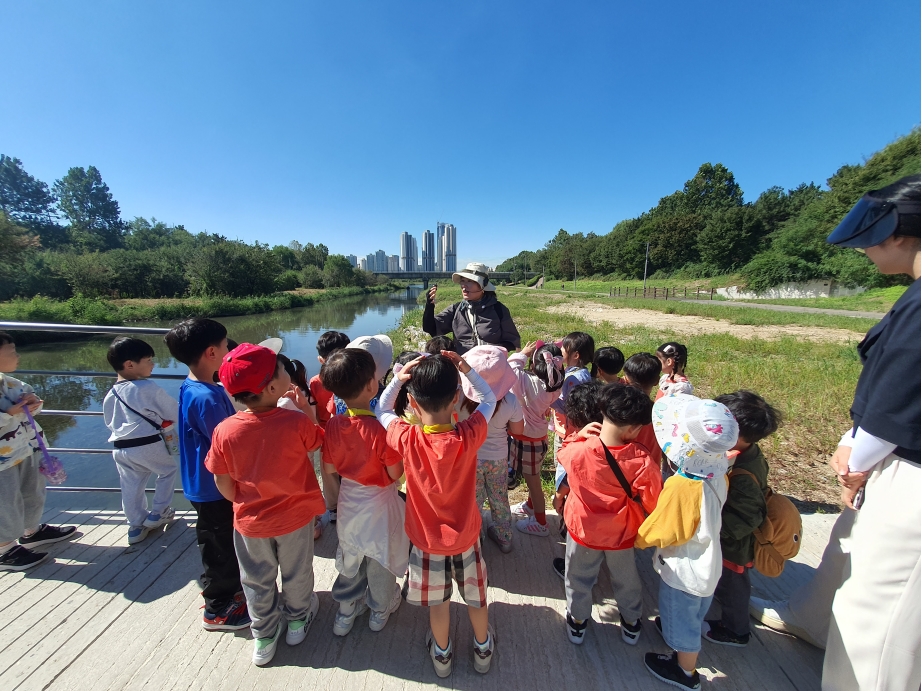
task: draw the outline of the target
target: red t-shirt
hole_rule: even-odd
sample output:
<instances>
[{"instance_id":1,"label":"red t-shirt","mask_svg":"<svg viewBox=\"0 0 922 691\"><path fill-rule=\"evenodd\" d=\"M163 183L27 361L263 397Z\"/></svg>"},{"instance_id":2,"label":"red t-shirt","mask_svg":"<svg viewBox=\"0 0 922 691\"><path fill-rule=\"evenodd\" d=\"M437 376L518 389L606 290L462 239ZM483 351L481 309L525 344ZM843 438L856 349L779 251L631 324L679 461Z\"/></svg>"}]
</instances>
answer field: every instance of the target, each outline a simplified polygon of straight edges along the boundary
<instances>
[{"instance_id":1,"label":"red t-shirt","mask_svg":"<svg viewBox=\"0 0 922 691\"><path fill-rule=\"evenodd\" d=\"M391 423L387 431L387 444L403 457L407 479L406 533L414 545L426 553L441 555L457 555L472 547L478 539L481 525L480 513L476 505L476 485L477 451L486 438L489 425L481 413L475 412L471 417L457 424L453 430L426 434L421 426L411 425L399 419Z\"/></svg>"},{"instance_id":2,"label":"red t-shirt","mask_svg":"<svg viewBox=\"0 0 922 691\"><path fill-rule=\"evenodd\" d=\"M570 490L564 510L565 523L575 541L587 547L600 550L617 550L631 548L643 518L642 511L628 505L634 503L627 495L607 461L600 437L592 436L585 440L567 440L558 453L558 459L566 471ZM643 446L632 442L620 447L609 448L635 494L639 496L648 514L653 512L662 488L661 470Z\"/></svg>"},{"instance_id":3,"label":"red t-shirt","mask_svg":"<svg viewBox=\"0 0 922 691\"><path fill-rule=\"evenodd\" d=\"M333 393L325 389L318 375L314 375L309 381L308 385L311 394L316 401L316 412L319 425L324 429L331 416L328 410L328 403L333 399Z\"/></svg>"},{"instance_id":4,"label":"red t-shirt","mask_svg":"<svg viewBox=\"0 0 922 691\"><path fill-rule=\"evenodd\" d=\"M308 453L321 446L324 432L303 413L281 408L276 408L263 413L238 412L220 423L214 430L211 448L204 462L207 469L216 475L228 475L235 481L234 526L243 536L255 538L278 537L303 527L325 511L325 504Z\"/></svg>"},{"instance_id":5,"label":"red t-shirt","mask_svg":"<svg viewBox=\"0 0 922 691\"><path fill-rule=\"evenodd\" d=\"M324 431L323 461L336 467L336 472L342 477L352 480L362 485L386 487L396 481L388 475L387 467L401 463L402 456L388 446L385 429L373 414L355 416L345 415L336 415L330 419Z\"/></svg>"}]
</instances>

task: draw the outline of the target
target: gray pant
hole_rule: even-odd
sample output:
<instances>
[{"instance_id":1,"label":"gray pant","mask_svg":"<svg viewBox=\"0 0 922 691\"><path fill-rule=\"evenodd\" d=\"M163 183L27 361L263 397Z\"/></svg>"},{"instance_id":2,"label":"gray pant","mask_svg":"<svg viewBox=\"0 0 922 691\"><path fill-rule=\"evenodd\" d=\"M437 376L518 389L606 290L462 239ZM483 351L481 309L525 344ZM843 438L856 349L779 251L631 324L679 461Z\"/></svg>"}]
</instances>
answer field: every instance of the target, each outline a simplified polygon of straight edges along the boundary
<instances>
[{"instance_id":1,"label":"gray pant","mask_svg":"<svg viewBox=\"0 0 922 691\"><path fill-rule=\"evenodd\" d=\"M341 603L351 603L364 596L369 609L378 612L384 612L390 604L394 595L396 580L396 576L375 560L365 557L362 561L358 570L353 577L347 577L339 573L332 587L331 592L334 601Z\"/></svg>"},{"instance_id":2,"label":"gray pant","mask_svg":"<svg viewBox=\"0 0 922 691\"><path fill-rule=\"evenodd\" d=\"M45 477L38 471L42 453L36 452L17 465L0 472L0 544L5 544L16 540L22 536L27 529L32 530L40 526L45 500Z\"/></svg>"},{"instance_id":3,"label":"gray pant","mask_svg":"<svg viewBox=\"0 0 922 691\"><path fill-rule=\"evenodd\" d=\"M308 615L314 588L313 555L313 519L306 526L287 534L272 538L248 538L234 531L234 543L240 568L241 581L251 620L251 630L254 638L273 637L283 612L287 621L302 620ZM281 596L275 583L281 570L282 590Z\"/></svg>"},{"instance_id":4,"label":"gray pant","mask_svg":"<svg viewBox=\"0 0 922 691\"><path fill-rule=\"evenodd\" d=\"M633 548L621 550L595 550L579 545L568 533L566 543L566 559L565 586L568 611L573 619L584 620L591 618L592 606L592 589L597 578L603 559L607 564L610 572L614 595L621 616L629 623L635 623L642 615L642 585L636 567Z\"/></svg>"},{"instance_id":5,"label":"gray pant","mask_svg":"<svg viewBox=\"0 0 922 691\"><path fill-rule=\"evenodd\" d=\"M141 526L148 515L148 507L145 489L151 475L156 475L152 512L158 515L171 504L174 492L175 478L178 472L177 460L168 453L164 444L158 440L152 444L124 449L113 449L113 456L120 479L123 510L130 526Z\"/></svg>"}]
</instances>

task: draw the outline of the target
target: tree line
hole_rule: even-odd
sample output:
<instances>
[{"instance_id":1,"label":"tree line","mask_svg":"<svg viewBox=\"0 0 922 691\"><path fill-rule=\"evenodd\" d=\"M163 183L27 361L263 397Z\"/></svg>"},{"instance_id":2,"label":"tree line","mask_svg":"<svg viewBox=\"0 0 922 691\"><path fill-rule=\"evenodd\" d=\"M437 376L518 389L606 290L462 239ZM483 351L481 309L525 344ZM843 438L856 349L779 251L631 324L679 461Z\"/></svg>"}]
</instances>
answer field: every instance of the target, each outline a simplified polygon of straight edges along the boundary
<instances>
[{"instance_id":1,"label":"tree line","mask_svg":"<svg viewBox=\"0 0 922 691\"><path fill-rule=\"evenodd\" d=\"M331 255L326 245L292 241L287 245L249 244L214 233L191 233L181 225L169 225L153 219L122 220L119 206L97 168L73 167L51 186L29 174L17 158L0 154L0 298L43 296L65 299L74 296L140 298L199 296L253 297L302 287L315 288L375 285L375 275L353 268L343 255Z\"/></svg>"},{"instance_id":2,"label":"tree line","mask_svg":"<svg viewBox=\"0 0 922 691\"><path fill-rule=\"evenodd\" d=\"M574 275L619 280L641 279L647 258L649 277L697 279L739 272L749 288L759 291L787 282L829 277L846 285L884 286L904 279L882 276L863 254L828 245L824 240L864 192L885 186L906 175L920 172L920 132L918 127L858 165L844 165L827 180L827 190L811 182L787 190L776 186L762 192L754 202L744 202L743 193L732 172L722 164L704 163L680 190L660 199L656 206L636 217L619 222L607 235L569 233L562 229L538 251L523 251L499 265L496 270L514 271L516 281L524 278L526 273L543 272L549 278L572 279Z\"/></svg>"}]
</instances>

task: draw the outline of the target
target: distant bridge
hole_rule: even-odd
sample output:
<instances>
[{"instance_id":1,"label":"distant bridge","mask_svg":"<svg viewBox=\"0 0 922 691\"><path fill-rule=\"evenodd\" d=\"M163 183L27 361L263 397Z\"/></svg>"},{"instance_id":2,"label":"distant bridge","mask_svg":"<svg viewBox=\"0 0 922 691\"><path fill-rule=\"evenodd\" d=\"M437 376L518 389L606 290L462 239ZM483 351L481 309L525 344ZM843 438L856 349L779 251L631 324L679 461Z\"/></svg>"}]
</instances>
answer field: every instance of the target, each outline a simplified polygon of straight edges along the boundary
<instances>
[{"instance_id":1,"label":"distant bridge","mask_svg":"<svg viewBox=\"0 0 922 691\"><path fill-rule=\"evenodd\" d=\"M376 275L385 277L389 279L422 281L424 289L428 289L430 281L435 282L451 282L453 272L421 271L400 271L398 272L371 272ZM512 272L492 272L490 276L491 281L505 281L510 280L512 276Z\"/></svg>"}]
</instances>

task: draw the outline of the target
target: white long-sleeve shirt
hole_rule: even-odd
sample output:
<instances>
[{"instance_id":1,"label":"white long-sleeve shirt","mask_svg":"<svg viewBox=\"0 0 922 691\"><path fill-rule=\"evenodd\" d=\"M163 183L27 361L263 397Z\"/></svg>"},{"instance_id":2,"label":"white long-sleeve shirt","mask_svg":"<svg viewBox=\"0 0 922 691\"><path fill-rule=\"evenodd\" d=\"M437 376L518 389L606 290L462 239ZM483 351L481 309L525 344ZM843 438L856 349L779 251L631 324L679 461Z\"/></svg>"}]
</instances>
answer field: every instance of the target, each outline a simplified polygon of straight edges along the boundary
<instances>
[{"instance_id":1,"label":"white long-sleeve shirt","mask_svg":"<svg viewBox=\"0 0 922 691\"><path fill-rule=\"evenodd\" d=\"M375 412L380 423L387 429L391 423L399 418L394 411L394 407L398 394L404 383L395 376L380 396ZM490 387L473 368L470 372L461 375L466 377L473 387L480 400L479 404L474 412L480 412L488 422L491 418L496 405L496 398Z\"/></svg>"},{"instance_id":2,"label":"white long-sleeve shirt","mask_svg":"<svg viewBox=\"0 0 922 691\"><path fill-rule=\"evenodd\" d=\"M178 402L151 380L142 379L117 382L107 394L103 403L104 420L111 433L108 441L142 438L158 434L159 430L138 415L127 408L125 404L156 423L161 424L166 420L178 421ZM113 392L117 392L123 403L118 400Z\"/></svg>"},{"instance_id":3,"label":"white long-sleeve shirt","mask_svg":"<svg viewBox=\"0 0 922 691\"><path fill-rule=\"evenodd\" d=\"M870 434L859 426L857 430L850 430L844 434L838 445L852 448L848 466L851 472L868 472L876 465L896 450L897 445Z\"/></svg>"}]
</instances>

